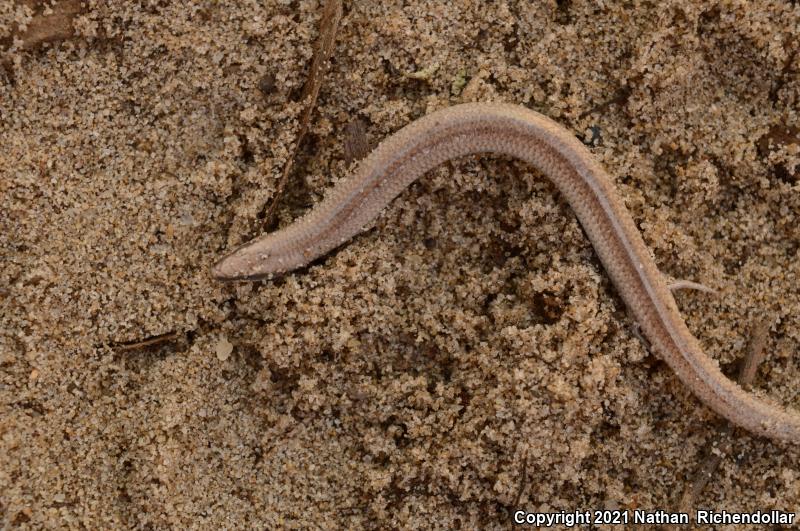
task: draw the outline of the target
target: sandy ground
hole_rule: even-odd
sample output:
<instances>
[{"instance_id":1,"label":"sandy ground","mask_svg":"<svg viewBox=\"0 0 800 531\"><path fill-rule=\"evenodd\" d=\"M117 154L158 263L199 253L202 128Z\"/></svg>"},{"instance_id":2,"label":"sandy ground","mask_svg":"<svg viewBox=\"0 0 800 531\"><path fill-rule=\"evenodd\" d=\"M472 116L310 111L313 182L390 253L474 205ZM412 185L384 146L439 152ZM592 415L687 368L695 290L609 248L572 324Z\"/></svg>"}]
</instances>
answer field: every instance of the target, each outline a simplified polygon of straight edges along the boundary
<instances>
[{"instance_id":1,"label":"sandy ground","mask_svg":"<svg viewBox=\"0 0 800 531\"><path fill-rule=\"evenodd\" d=\"M725 423L704 407L644 345L571 211L549 183L524 164L496 157L470 158L442 165L401 195L369 232L306 270L260 284L224 285L210 279L209 266L228 249L266 229L261 220L293 149L304 105L300 98L319 32L321 4L315 1L85 2L64 35L48 43L25 42L26 26L47 13L0 0L0 520L4 528L201 528L509 528L516 510L675 509ZM719 296L683 290L676 297L690 328L727 374L734 375L758 318L770 322L765 359L753 391L800 410L800 54L800 4L789 1L542 2L410 1L347 3L306 142L301 146L277 217L282 226L306 210L351 169L345 155L347 125L360 119L371 146L420 115L464 101L504 101L526 105L557 120L584 141L609 170L664 274L713 286ZM732 445L691 507L736 511L777 509L800 513L800 450L736 431L721 437Z\"/></svg>"}]
</instances>

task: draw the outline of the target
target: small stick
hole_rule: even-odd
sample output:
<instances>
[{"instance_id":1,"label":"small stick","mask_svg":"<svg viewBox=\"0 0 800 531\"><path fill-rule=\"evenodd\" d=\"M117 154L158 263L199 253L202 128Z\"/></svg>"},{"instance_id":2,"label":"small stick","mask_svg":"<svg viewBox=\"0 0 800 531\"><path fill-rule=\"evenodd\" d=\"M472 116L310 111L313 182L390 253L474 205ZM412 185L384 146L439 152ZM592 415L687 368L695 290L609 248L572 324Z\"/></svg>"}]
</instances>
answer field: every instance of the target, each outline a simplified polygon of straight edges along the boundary
<instances>
[{"instance_id":1,"label":"small stick","mask_svg":"<svg viewBox=\"0 0 800 531\"><path fill-rule=\"evenodd\" d=\"M45 15L41 13L32 18L24 31L20 32L18 27L14 34L14 38L19 38L22 42L21 49L28 49L44 43L58 41L70 38L74 35L73 19L84 10L80 0L64 0L52 6L52 13ZM25 0L24 4L33 9L41 7L44 2L35 0Z\"/></svg>"},{"instance_id":2,"label":"small stick","mask_svg":"<svg viewBox=\"0 0 800 531\"><path fill-rule=\"evenodd\" d=\"M178 338L178 333L174 331L154 336L141 340L113 343L112 347L122 351L127 351L150 347L154 345L174 340Z\"/></svg>"},{"instance_id":3,"label":"small stick","mask_svg":"<svg viewBox=\"0 0 800 531\"><path fill-rule=\"evenodd\" d=\"M271 226L277 208L284 194L294 160L308 131L312 112L315 108L320 89L322 84L325 68L332 53L335 37L342 14L342 0L328 0L325 5L320 22L321 28L319 37L315 45L315 52L307 81L304 87L301 99L307 99L307 104L301 118L301 126L291 154L285 166L273 199L264 216L264 226Z\"/></svg>"},{"instance_id":4,"label":"small stick","mask_svg":"<svg viewBox=\"0 0 800 531\"><path fill-rule=\"evenodd\" d=\"M711 445L716 451L712 450L696 472L694 481L685 489L678 506L678 512L690 513L694 501L701 493L715 473L724 456L731 452L732 443L728 437L732 430L732 425L727 421L719 430L717 435ZM746 354L741 364L737 380L742 387L749 388L755 378L759 366L765 357L765 346L770 323L765 317L756 322L749 342Z\"/></svg>"}]
</instances>

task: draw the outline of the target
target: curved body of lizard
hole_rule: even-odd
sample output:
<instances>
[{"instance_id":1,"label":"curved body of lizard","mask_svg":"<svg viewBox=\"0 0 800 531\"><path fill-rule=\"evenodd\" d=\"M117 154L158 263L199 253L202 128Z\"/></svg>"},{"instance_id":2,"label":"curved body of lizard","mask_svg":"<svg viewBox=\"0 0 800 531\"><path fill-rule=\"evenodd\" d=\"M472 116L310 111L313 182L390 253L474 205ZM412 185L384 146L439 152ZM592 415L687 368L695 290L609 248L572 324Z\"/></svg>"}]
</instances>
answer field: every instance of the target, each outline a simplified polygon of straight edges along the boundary
<instances>
[{"instance_id":1,"label":"curved body of lizard","mask_svg":"<svg viewBox=\"0 0 800 531\"><path fill-rule=\"evenodd\" d=\"M382 142L360 165L351 177L338 183L328 196L303 217L285 228L259 237L237 249L214 266L212 274L221 280L255 280L303 266L349 240L377 216L385 206L413 181L430 169L449 159L469 154L490 152L508 155L526 161L551 179L572 207L618 291L656 351L702 402L730 421L756 434L779 440L800 442L800 414L756 398L723 375L715 362L707 357L681 317L672 295L649 253L638 230L618 195L609 176L584 145L567 130L551 120L524 107L502 104L476 103L453 106L416 120Z\"/></svg>"}]
</instances>

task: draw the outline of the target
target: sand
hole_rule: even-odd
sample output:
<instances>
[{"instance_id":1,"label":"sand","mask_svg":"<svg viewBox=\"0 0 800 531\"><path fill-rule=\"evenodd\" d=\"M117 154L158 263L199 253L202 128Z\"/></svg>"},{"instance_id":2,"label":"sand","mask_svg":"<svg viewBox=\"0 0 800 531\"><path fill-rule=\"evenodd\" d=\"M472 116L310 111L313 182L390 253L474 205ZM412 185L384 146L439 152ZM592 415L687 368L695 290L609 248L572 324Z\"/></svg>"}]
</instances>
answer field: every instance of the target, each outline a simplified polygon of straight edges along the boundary
<instances>
[{"instance_id":1,"label":"sand","mask_svg":"<svg viewBox=\"0 0 800 531\"><path fill-rule=\"evenodd\" d=\"M4 528L41 529L511 528L515 511L675 510L715 444L727 446L707 486L691 500L691 507L731 511L800 510L800 449L733 430L699 402L644 344L569 207L544 178L525 164L497 157L472 157L442 165L401 194L370 231L303 271L259 284L224 285L209 278L209 266L230 248L264 231L264 215L292 153L305 106L301 99L320 26L321 2L82 2L43 11L41 2L0 0L0 520ZM504 101L529 106L573 130L607 167L664 275L704 283L719 294L679 291L677 304L706 351L733 378L758 320L767 321L766 353L752 391L800 410L800 5L795 2L428 2L347 2L317 103L276 214L281 227L304 212L352 168L353 122L361 122L368 147L425 113L464 101Z\"/></svg>"}]
</instances>

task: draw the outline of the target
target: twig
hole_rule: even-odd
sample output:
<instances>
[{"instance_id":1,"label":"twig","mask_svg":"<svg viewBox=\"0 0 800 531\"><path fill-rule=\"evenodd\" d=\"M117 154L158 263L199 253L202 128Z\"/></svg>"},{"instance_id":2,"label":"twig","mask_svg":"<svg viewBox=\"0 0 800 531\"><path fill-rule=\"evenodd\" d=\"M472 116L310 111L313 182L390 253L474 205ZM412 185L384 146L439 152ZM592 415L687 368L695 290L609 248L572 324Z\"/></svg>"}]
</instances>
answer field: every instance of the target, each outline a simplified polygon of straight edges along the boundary
<instances>
[{"instance_id":1,"label":"twig","mask_svg":"<svg viewBox=\"0 0 800 531\"><path fill-rule=\"evenodd\" d=\"M697 469L694 480L684 491L677 509L680 512L690 513L693 503L701 493L715 473L724 456L731 452L732 442L728 436L732 430L732 425L727 421L719 429L706 458ZM770 323L767 319L763 318L755 323L748 346L746 355L742 361L737 379L741 386L748 387L752 384L760 364L765 358L765 346Z\"/></svg>"},{"instance_id":2,"label":"twig","mask_svg":"<svg viewBox=\"0 0 800 531\"><path fill-rule=\"evenodd\" d=\"M758 368L765 358L766 352L764 348L767 340L770 325L770 321L765 318L763 318L756 322L748 347L747 353L741 364L738 377L739 384L744 387L748 387L752 385Z\"/></svg>"},{"instance_id":3,"label":"twig","mask_svg":"<svg viewBox=\"0 0 800 531\"><path fill-rule=\"evenodd\" d=\"M342 0L327 0L322 15L320 23L320 35L315 45L315 53L307 80L302 93L302 99L306 99L307 103L301 119L300 129L291 154L285 166L273 199L264 216L264 226L268 227L272 224L276 210L284 194L294 160L308 131L312 113L315 108L326 67L332 52L335 37L342 14Z\"/></svg>"},{"instance_id":4,"label":"twig","mask_svg":"<svg viewBox=\"0 0 800 531\"><path fill-rule=\"evenodd\" d=\"M524 453L523 461L521 467L521 477L518 489L513 506L515 510L521 506L519 505L522 494L527 483L527 474L528 452L525 448Z\"/></svg>"},{"instance_id":5,"label":"twig","mask_svg":"<svg viewBox=\"0 0 800 531\"><path fill-rule=\"evenodd\" d=\"M53 42L70 38L74 35L73 19L83 11L81 0L64 0L52 6L52 12L46 15L41 12L30 21L24 31L20 32L18 27L12 34L12 39L19 38L22 42L21 49L28 49L47 42ZM34 10L44 7L45 2L38 0L24 0L23 4Z\"/></svg>"},{"instance_id":6,"label":"twig","mask_svg":"<svg viewBox=\"0 0 800 531\"><path fill-rule=\"evenodd\" d=\"M178 332L174 331L154 336L141 340L113 343L112 347L122 351L127 351L150 347L162 343L171 341L178 338Z\"/></svg>"}]
</instances>

